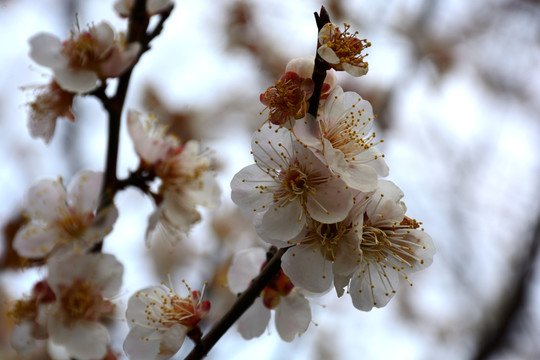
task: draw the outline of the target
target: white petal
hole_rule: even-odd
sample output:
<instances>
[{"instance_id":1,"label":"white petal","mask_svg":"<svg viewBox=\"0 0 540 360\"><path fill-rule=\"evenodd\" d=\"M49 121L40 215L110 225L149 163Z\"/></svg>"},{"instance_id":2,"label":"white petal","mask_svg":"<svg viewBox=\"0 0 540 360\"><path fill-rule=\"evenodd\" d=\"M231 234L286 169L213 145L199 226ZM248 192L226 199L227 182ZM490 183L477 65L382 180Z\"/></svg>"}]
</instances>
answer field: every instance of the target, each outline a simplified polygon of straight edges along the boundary
<instances>
[{"instance_id":1,"label":"white petal","mask_svg":"<svg viewBox=\"0 0 540 360\"><path fill-rule=\"evenodd\" d=\"M305 216L303 216L303 210L300 203L297 201L289 201L283 206L272 205L269 209L263 216L261 226L256 229L257 233L262 239L270 242L276 240L283 242L293 239L295 237L301 232L305 225Z\"/></svg>"},{"instance_id":2,"label":"white petal","mask_svg":"<svg viewBox=\"0 0 540 360\"><path fill-rule=\"evenodd\" d=\"M84 93L89 92L97 88L98 84L97 85L98 77L95 72L88 70L73 70L66 68L55 68L54 71L55 79L59 86L63 89L70 92L79 93Z\"/></svg>"},{"instance_id":3,"label":"white petal","mask_svg":"<svg viewBox=\"0 0 540 360\"><path fill-rule=\"evenodd\" d=\"M32 219L44 220L48 222L52 222L54 221L67 211L66 200L66 192L62 183L58 180L54 180L44 179L33 185L28 191L26 197L26 210Z\"/></svg>"},{"instance_id":4,"label":"white petal","mask_svg":"<svg viewBox=\"0 0 540 360\"><path fill-rule=\"evenodd\" d=\"M399 283L399 276L397 272L389 267L387 268L381 263L370 263L365 265L362 270L353 275L350 285L350 293L353 304L357 309L364 311L369 311L374 307L380 308L386 305L394 295L397 290Z\"/></svg>"},{"instance_id":5,"label":"white petal","mask_svg":"<svg viewBox=\"0 0 540 360\"><path fill-rule=\"evenodd\" d=\"M246 211L266 211L271 203L273 198L271 192L266 190L262 191L261 187L273 186L276 183L255 164L246 167L239 171L233 178L231 182L231 197L233 202Z\"/></svg>"},{"instance_id":6,"label":"white petal","mask_svg":"<svg viewBox=\"0 0 540 360\"><path fill-rule=\"evenodd\" d=\"M400 222L403 220L406 210L405 204L400 201L404 195L401 189L394 184L393 182L385 180L379 180L377 189L372 196L372 202L367 206L366 212L372 223L376 224L377 220L392 220Z\"/></svg>"},{"instance_id":7,"label":"white petal","mask_svg":"<svg viewBox=\"0 0 540 360\"><path fill-rule=\"evenodd\" d=\"M251 307L249 307L239 319L238 322L238 330L244 339L249 340L253 338L258 337L264 332L267 326L270 319L270 310L265 307L260 297L255 300L255 301Z\"/></svg>"},{"instance_id":8,"label":"white petal","mask_svg":"<svg viewBox=\"0 0 540 360\"><path fill-rule=\"evenodd\" d=\"M341 238L336 251L336 259L333 264L333 271L335 274L346 275L353 273L358 266L361 259L362 254L359 248L360 242L361 240L352 229L349 233Z\"/></svg>"},{"instance_id":9,"label":"white petal","mask_svg":"<svg viewBox=\"0 0 540 360\"><path fill-rule=\"evenodd\" d=\"M251 248L242 250L235 255L231 265L229 268L227 276L229 289L235 294L243 292L249 285L252 279L258 275L261 269L262 265L266 260L266 251L262 248L259 247L255 248Z\"/></svg>"},{"instance_id":10,"label":"white petal","mask_svg":"<svg viewBox=\"0 0 540 360\"><path fill-rule=\"evenodd\" d=\"M322 59L331 64L337 64L341 63L339 58L334 51L334 50L329 47L325 44L318 48L318 53L321 57Z\"/></svg>"},{"instance_id":11,"label":"white petal","mask_svg":"<svg viewBox=\"0 0 540 360\"><path fill-rule=\"evenodd\" d=\"M38 33L28 40L31 48L29 56L37 63L43 66L53 68L59 68L67 66L67 60L61 52L63 47L59 38L51 34L45 33Z\"/></svg>"},{"instance_id":12,"label":"white petal","mask_svg":"<svg viewBox=\"0 0 540 360\"><path fill-rule=\"evenodd\" d=\"M359 77L364 75L368 73L368 69L367 62L365 67L355 66L351 64L344 62L342 65L344 70L349 74L355 77Z\"/></svg>"},{"instance_id":13,"label":"white petal","mask_svg":"<svg viewBox=\"0 0 540 360\"><path fill-rule=\"evenodd\" d=\"M259 166L263 169L280 169L279 164L288 167L289 158L292 153L292 133L287 129L269 124L264 126L256 131L252 137L251 146L254 158Z\"/></svg>"},{"instance_id":14,"label":"white petal","mask_svg":"<svg viewBox=\"0 0 540 360\"><path fill-rule=\"evenodd\" d=\"M353 203L352 193L341 179L334 177L316 187L316 193L308 198L306 206L309 213L313 219L323 223L335 223L344 220L352 207Z\"/></svg>"},{"instance_id":15,"label":"white petal","mask_svg":"<svg viewBox=\"0 0 540 360\"><path fill-rule=\"evenodd\" d=\"M11 345L19 354L24 355L29 353L35 349L36 343L36 339L32 335L33 330L34 326L32 322L28 321L24 321L14 326L11 336Z\"/></svg>"},{"instance_id":16,"label":"white petal","mask_svg":"<svg viewBox=\"0 0 540 360\"><path fill-rule=\"evenodd\" d=\"M63 232L59 229L55 227L50 227L37 224L28 224L17 233L13 243L13 247L20 256L28 258L41 258L48 254L58 243L62 243L68 240Z\"/></svg>"},{"instance_id":17,"label":"white petal","mask_svg":"<svg viewBox=\"0 0 540 360\"><path fill-rule=\"evenodd\" d=\"M100 172L85 170L76 174L71 181L68 187L68 203L80 213L82 214L94 212L98 207L104 173Z\"/></svg>"},{"instance_id":18,"label":"white petal","mask_svg":"<svg viewBox=\"0 0 540 360\"><path fill-rule=\"evenodd\" d=\"M321 254L319 249L315 247L307 245L300 245L289 249L284 255L282 259L282 269L294 285L302 288L314 293L323 293L331 289L333 276L332 271L332 263L324 258Z\"/></svg>"},{"instance_id":19,"label":"white petal","mask_svg":"<svg viewBox=\"0 0 540 360\"><path fill-rule=\"evenodd\" d=\"M103 21L90 28L90 33L98 43L102 46L107 47L111 46L114 42L115 33L112 27L107 23L107 22Z\"/></svg>"},{"instance_id":20,"label":"white petal","mask_svg":"<svg viewBox=\"0 0 540 360\"><path fill-rule=\"evenodd\" d=\"M339 275L334 273L334 285L338 297L341 297L344 293L345 288L348 287L350 282L351 276L345 276Z\"/></svg>"},{"instance_id":21,"label":"white petal","mask_svg":"<svg viewBox=\"0 0 540 360\"><path fill-rule=\"evenodd\" d=\"M182 325L178 324L171 328L170 333L157 331L153 328L138 326L131 328L124 342L124 349L130 360L165 360L170 358L176 353L183 343L185 336L185 330L181 330ZM178 336L175 342L173 336Z\"/></svg>"},{"instance_id":22,"label":"white petal","mask_svg":"<svg viewBox=\"0 0 540 360\"><path fill-rule=\"evenodd\" d=\"M275 318L276 328L281 338L285 341L290 342L294 340L295 336L303 334L307 329L311 320L311 311L309 303L303 296L292 292L290 295L282 297L278 306L276 309Z\"/></svg>"},{"instance_id":23,"label":"white petal","mask_svg":"<svg viewBox=\"0 0 540 360\"><path fill-rule=\"evenodd\" d=\"M62 323L61 319L51 314L49 318L49 333L52 341L57 344L65 346L70 355L74 358L81 359L100 359L104 357L107 352L107 347L110 341L109 335L107 329L101 323L81 320L72 325L67 326Z\"/></svg>"}]
</instances>

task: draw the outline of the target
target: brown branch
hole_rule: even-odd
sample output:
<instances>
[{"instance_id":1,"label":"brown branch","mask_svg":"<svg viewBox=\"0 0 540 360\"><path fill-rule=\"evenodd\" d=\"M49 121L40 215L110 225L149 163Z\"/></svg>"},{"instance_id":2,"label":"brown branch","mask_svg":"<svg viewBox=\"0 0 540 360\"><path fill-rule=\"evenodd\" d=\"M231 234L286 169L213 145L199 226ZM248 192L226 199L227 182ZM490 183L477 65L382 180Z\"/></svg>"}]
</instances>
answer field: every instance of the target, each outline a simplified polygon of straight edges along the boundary
<instances>
[{"instance_id":1,"label":"brown branch","mask_svg":"<svg viewBox=\"0 0 540 360\"><path fill-rule=\"evenodd\" d=\"M282 248L278 250L274 246L269 250L275 252L263 269L256 278L254 278L248 289L242 293L232 307L214 327L199 341L191 352L184 360L192 360L201 359L206 356L211 349L225 333L254 302L261 292L266 286L279 272L281 268L281 259L288 248Z\"/></svg>"}]
</instances>

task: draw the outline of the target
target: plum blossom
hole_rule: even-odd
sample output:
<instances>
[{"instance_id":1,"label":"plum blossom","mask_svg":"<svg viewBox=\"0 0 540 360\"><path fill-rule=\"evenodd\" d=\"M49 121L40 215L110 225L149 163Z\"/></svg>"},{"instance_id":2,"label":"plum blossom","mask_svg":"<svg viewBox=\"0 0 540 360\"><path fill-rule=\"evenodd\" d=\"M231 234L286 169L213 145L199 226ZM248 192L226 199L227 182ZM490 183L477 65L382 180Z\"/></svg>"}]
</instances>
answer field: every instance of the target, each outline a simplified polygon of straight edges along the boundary
<instances>
[{"instance_id":1,"label":"plum blossom","mask_svg":"<svg viewBox=\"0 0 540 360\"><path fill-rule=\"evenodd\" d=\"M296 72L289 71L281 76L280 80L276 81L274 85L268 88L264 93L260 95L260 100L262 104L266 105L269 110L269 114L268 121L275 125L283 125L295 119L299 119L305 116L309 106L308 101L313 92L314 84L311 78L302 78Z\"/></svg>"},{"instance_id":2,"label":"plum blossom","mask_svg":"<svg viewBox=\"0 0 540 360\"><path fill-rule=\"evenodd\" d=\"M200 215L196 208L200 205L214 210L220 203L220 190L215 179L209 152L202 149L199 142L192 140L182 143L174 136L166 134L166 128L158 124L156 118L150 115L146 116L134 111L128 111L128 131L133 141L135 149L141 160L141 169L153 174L162 181L158 193L155 197L157 208L150 217L147 233L147 241L156 236L165 236L169 241L173 242L188 232L194 224L200 220Z\"/></svg>"},{"instance_id":3,"label":"plum blossom","mask_svg":"<svg viewBox=\"0 0 540 360\"><path fill-rule=\"evenodd\" d=\"M55 80L61 88L67 91L77 93L85 93L98 88L98 81L119 76L133 64L140 52L140 44L136 43L125 44L123 35L116 35L111 26L105 22L101 22L96 25L90 25L88 30L81 32L78 28L70 33L70 37L63 42L54 35L46 33L39 33L33 36L29 41L31 49L30 56L36 63L48 67L53 70Z\"/></svg>"},{"instance_id":4,"label":"plum blossom","mask_svg":"<svg viewBox=\"0 0 540 360\"><path fill-rule=\"evenodd\" d=\"M210 302L202 299L202 294L198 291L193 291L186 285L190 294L184 298L180 297L173 289L162 284L161 286L154 286L142 289L130 297L126 313L126 317L130 330L124 342L124 350L131 360L147 360L151 359L162 360L171 358L181 347L187 334L198 327L199 321L206 316L210 309Z\"/></svg>"},{"instance_id":5,"label":"plum blossom","mask_svg":"<svg viewBox=\"0 0 540 360\"><path fill-rule=\"evenodd\" d=\"M278 333L283 340L289 342L293 341L296 336L304 333L307 329L311 320L311 311L308 300L304 296L299 288L295 287L288 277L281 270L268 284L263 290L252 306L238 319L238 330L244 339L248 340L260 336L268 326L271 314L271 310L275 310L275 324ZM266 260L264 248L252 248L240 251L235 256L227 274L229 287L233 293L239 293L243 291L249 286L251 279L255 277Z\"/></svg>"},{"instance_id":6,"label":"plum blossom","mask_svg":"<svg viewBox=\"0 0 540 360\"><path fill-rule=\"evenodd\" d=\"M13 246L20 256L30 258L41 258L57 251L85 251L104 238L112 229L118 215L116 207L112 205L97 212L103 174L99 172L83 171L75 175L66 190L61 179L53 180L46 179L38 182L29 189L26 198L26 211L30 219L29 223L22 227L16 235Z\"/></svg>"},{"instance_id":7,"label":"plum blossom","mask_svg":"<svg viewBox=\"0 0 540 360\"><path fill-rule=\"evenodd\" d=\"M150 16L163 12L172 2L171 0L146 0L146 13ZM114 8L117 13L122 17L126 18L130 16L129 15L134 4L134 0L116 0L114 4Z\"/></svg>"},{"instance_id":8,"label":"plum blossom","mask_svg":"<svg viewBox=\"0 0 540 360\"><path fill-rule=\"evenodd\" d=\"M344 92L338 85L324 104L324 110L320 111L317 120L315 131L312 130L313 117L308 116L303 120L296 123L294 130L300 141L307 145L328 165L332 172L340 176L346 184L352 188L365 192L372 191L376 189L378 176L388 176L388 168L381 153L377 148L374 140L376 135L371 129L375 118L370 103L353 92Z\"/></svg>"},{"instance_id":9,"label":"plum blossom","mask_svg":"<svg viewBox=\"0 0 540 360\"><path fill-rule=\"evenodd\" d=\"M354 204L347 217L342 221L330 224L326 224L313 220L308 221L306 228L294 241L297 245L287 250L282 259L282 266L283 270L293 283L310 292L317 294L324 293L330 289L335 276L346 276L355 271L361 258L360 247L362 239L362 230L364 213L370 197L363 193L356 192L354 198Z\"/></svg>"},{"instance_id":10,"label":"plum blossom","mask_svg":"<svg viewBox=\"0 0 540 360\"><path fill-rule=\"evenodd\" d=\"M56 297L46 280L41 280L34 285L31 295L16 302L8 314L15 321L15 326L12 335L11 344L16 351L23 355L35 350L36 340L43 340L48 338L47 321L47 314L49 305L55 301Z\"/></svg>"},{"instance_id":11,"label":"plum blossom","mask_svg":"<svg viewBox=\"0 0 540 360\"><path fill-rule=\"evenodd\" d=\"M307 56L305 57L291 59L286 66L285 72L293 72L298 74L302 78L311 78L313 73L314 68L315 56ZM335 71L332 69L326 70L326 76L322 86L320 99L323 100L327 98L329 94L333 91L337 84L337 79Z\"/></svg>"},{"instance_id":12,"label":"plum blossom","mask_svg":"<svg viewBox=\"0 0 540 360\"><path fill-rule=\"evenodd\" d=\"M353 205L351 191L341 179L333 174L311 151L293 137L289 130L269 125L257 130L252 139L252 152L256 163L246 167L238 172L231 181L232 199L241 208L256 213L255 224L257 232L265 241L280 247L290 245L289 241L299 234L307 223L308 217L324 223L333 223L344 219Z\"/></svg>"},{"instance_id":13,"label":"plum blossom","mask_svg":"<svg viewBox=\"0 0 540 360\"><path fill-rule=\"evenodd\" d=\"M55 344L63 346L72 358L83 359L101 359L107 354L110 338L106 327L100 322L104 316L112 316L114 309L114 305L109 299L116 295L122 283L123 267L113 255L107 254L84 254L73 253L63 256L55 256L48 261L48 282L56 297L56 301L48 308L48 332L51 339Z\"/></svg>"},{"instance_id":14,"label":"plum blossom","mask_svg":"<svg viewBox=\"0 0 540 360\"><path fill-rule=\"evenodd\" d=\"M71 121L75 121L75 117L71 110L73 99L75 94L64 90L53 80L48 85L37 88L37 95L34 101L29 103L29 114L28 127L30 134L33 138L42 138L48 144L54 132L57 118L64 117Z\"/></svg>"},{"instance_id":15,"label":"plum blossom","mask_svg":"<svg viewBox=\"0 0 540 360\"><path fill-rule=\"evenodd\" d=\"M362 241L360 245L357 269L349 276L342 276L336 280L336 288L340 296L343 292L343 287L347 286L347 278L351 278L349 291L354 306L359 309L365 311L385 306L397 291L400 276L408 281L408 274L424 269L431 265L435 249L431 237L420 228L420 223L406 216L406 206L401 200L403 193L396 185L389 181L380 180L378 188L373 194L367 206L362 227Z\"/></svg>"},{"instance_id":16,"label":"plum blossom","mask_svg":"<svg viewBox=\"0 0 540 360\"><path fill-rule=\"evenodd\" d=\"M365 39L357 39L358 31L352 34L348 31L350 27L347 23L343 33L337 26L329 22L323 26L319 33L318 40L319 44L318 53L321 58L327 62L330 66L336 70L345 71L351 75L357 77L365 75L368 71L368 64L363 60L368 55L361 52L372 44Z\"/></svg>"}]
</instances>

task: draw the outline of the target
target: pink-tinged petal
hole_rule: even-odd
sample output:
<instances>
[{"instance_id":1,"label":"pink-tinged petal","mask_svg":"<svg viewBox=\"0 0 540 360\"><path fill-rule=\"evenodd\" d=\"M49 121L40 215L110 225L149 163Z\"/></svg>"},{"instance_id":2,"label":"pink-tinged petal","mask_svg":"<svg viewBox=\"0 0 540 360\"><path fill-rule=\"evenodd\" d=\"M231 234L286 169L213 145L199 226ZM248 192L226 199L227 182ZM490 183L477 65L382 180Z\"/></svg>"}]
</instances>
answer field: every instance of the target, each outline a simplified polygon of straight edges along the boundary
<instances>
[{"instance_id":1,"label":"pink-tinged petal","mask_svg":"<svg viewBox=\"0 0 540 360\"><path fill-rule=\"evenodd\" d=\"M270 319L270 310L265 307L260 297L255 300L255 301L251 307L249 307L239 319L238 322L238 330L244 339L249 340L253 338L258 337L264 332L267 327L268 323Z\"/></svg>"},{"instance_id":2,"label":"pink-tinged petal","mask_svg":"<svg viewBox=\"0 0 540 360\"><path fill-rule=\"evenodd\" d=\"M278 307L276 308L275 319L276 328L281 338L285 341L289 342L293 341L296 336L304 333L307 329L311 321L311 311L309 303L302 295L291 293L290 295L282 297Z\"/></svg>"},{"instance_id":3,"label":"pink-tinged petal","mask_svg":"<svg viewBox=\"0 0 540 360\"><path fill-rule=\"evenodd\" d=\"M335 223L344 220L353 204L353 200L351 190L347 188L344 182L336 177L327 179L329 180L324 183L319 185L316 189L316 193L309 196L306 204L307 210L311 217L315 220L324 223Z\"/></svg>"},{"instance_id":4,"label":"pink-tinged petal","mask_svg":"<svg viewBox=\"0 0 540 360\"><path fill-rule=\"evenodd\" d=\"M384 264L380 263L367 263L363 269L352 276L350 287L350 293L353 304L357 309L364 311L369 311L374 307L379 308L385 306L396 293L399 283L399 274L394 270L389 268L385 268Z\"/></svg>"},{"instance_id":5,"label":"pink-tinged petal","mask_svg":"<svg viewBox=\"0 0 540 360\"><path fill-rule=\"evenodd\" d=\"M282 259L282 269L294 285L302 288L314 293L323 293L330 289L332 285L332 263L324 258L317 247L306 245L300 245L289 249L284 255Z\"/></svg>"},{"instance_id":6,"label":"pink-tinged petal","mask_svg":"<svg viewBox=\"0 0 540 360\"><path fill-rule=\"evenodd\" d=\"M67 192L68 192L68 204L72 207L76 209L78 213L82 214L94 212L98 208L100 194L102 189L103 173L85 170L76 174L69 184Z\"/></svg>"},{"instance_id":7,"label":"pink-tinged petal","mask_svg":"<svg viewBox=\"0 0 540 360\"><path fill-rule=\"evenodd\" d=\"M29 56L37 63L43 66L53 68L63 67L67 66L68 61L61 52L62 50L62 44L59 38L51 34L45 33L38 33L28 40L31 48Z\"/></svg>"},{"instance_id":8,"label":"pink-tinged petal","mask_svg":"<svg viewBox=\"0 0 540 360\"><path fill-rule=\"evenodd\" d=\"M264 240L278 240L284 242L294 238L296 236L301 232L305 225L306 221L301 204L297 201L290 201L280 207L276 205L272 205L268 211L263 216L261 226L256 229L258 235Z\"/></svg>"},{"instance_id":9,"label":"pink-tinged petal","mask_svg":"<svg viewBox=\"0 0 540 360\"><path fill-rule=\"evenodd\" d=\"M31 218L35 220L42 220L46 222L52 222L67 212L66 202L67 198L65 188L59 180L44 179L31 186L26 195L26 210Z\"/></svg>"},{"instance_id":10,"label":"pink-tinged petal","mask_svg":"<svg viewBox=\"0 0 540 360\"><path fill-rule=\"evenodd\" d=\"M307 56L305 57L291 59L286 66L285 72L289 72L289 71L297 73L300 77L305 78L311 78L313 72L315 56Z\"/></svg>"},{"instance_id":11,"label":"pink-tinged petal","mask_svg":"<svg viewBox=\"0 0 540 360\"><path fill-rule=\"evenodd\" d=\"M318 49L318 53L321 57L322 59L331 64L337 64L341 63L339 58L334 51L334 50L329 47L326 44L321 46Z\"/></svg>"},{"instance_id":12,"label":"pink-tinged petal","mask_svg":"<svg viewBox=\"0 0 540 360\"><path fill-rule=\"evenodd\" d=\"M241 250L235 255L231 265L229 268L227 276L229 289L235 294L243 292L249 285L254 277L257 276L260 271L262 265L266 260L266 251L262 248L258 247L256 248L252 248Z\"/></svg>"},{"instance_id":13,"label":"pink-tinged petal","mask_svg":"<svg viewBox=\"0 0 540 360\"><path fill-rule=\"evenodd\" d=\"M363 76L363 75L367 74L368 70L368 63L363 63L367 65L365 66L355 66L348 63L343 63L342 65L344 70L349 74L352 76L357 77Z\"/></svg>"},{"instance_id":14,"label":"pink-tinged petal","mask_svg":"<svg viewBox=\"0 0 540 360\"><path fill-rule=\"evenodd\" d=\"M252 164L239 171L233 178L231 182L231 195L232 201L244 210L264 212L268 209L268 205L272 203L273 196L271 192L266 190L266 187L274 187L276 183L255 164Z\"/></svg>"},{"instance_id":15,"label":"pink-tinged petal","mask_svg":"<svg viewBox=\"0 0 540 360\"><path fill-rule=\"evenodd\" d=\"M65 236L59 229L36 224L28 224L17 233L13 243L13 247L21 257L30 258L42 258L47 254L58 244L66 241Z\"/></svg>"},{"instance_id":16,"label":"pink-tinged petal","mask_svg":"<svg viewBox=\"0 0 540 360\"><path fill-rule=\"evenodd\" d=\"M113 47L110 54L108 59L101 64L100 69L100 73L101 77L118 77L128 69L133 64L137 57L140 51L141 47L139 43L130 43L125 49L121 49L117 47Z\"/></svg>"},{"instance_id":17,"label":"pink-tinged petal","mask_svg":"<svg viewBox=\"0 0 540 360\"><path fill-rule=\"evenodd\" d=\"M98 77L96 73L92 71L88 70L73 70L66 68L54 68L54 75L55 80L61 88L67 91L77 93L84 93L89 92L97 88Z\"/></svg>"},{"instance_id":18,"label":"pink-tinged petal","mask_svg":"<svg viewBox=\"0 0 540 360\"><path fill-rule=\"evenodd\" d=\"M53 112L41 112L37 113L31 109L27 125L31 136L34 138L40 138L44 140L47 145L49 143L54 133L57 118L57 114Z\"/></svg>"},{"instance_id":19,"label":"pink-tinged petal","mask_svg":"<svg viewBox=\"0 0 540 360\"><path fill-rule=\"evenodd\" d=\"M65 326L60 318L51 313L48 324L49 335L54 343L64 346L72 358L83 359L101 359L105 356L110 339L107 329L101 323L97 322L81 320L70 326Z\"/></svg>"}]
</instances>

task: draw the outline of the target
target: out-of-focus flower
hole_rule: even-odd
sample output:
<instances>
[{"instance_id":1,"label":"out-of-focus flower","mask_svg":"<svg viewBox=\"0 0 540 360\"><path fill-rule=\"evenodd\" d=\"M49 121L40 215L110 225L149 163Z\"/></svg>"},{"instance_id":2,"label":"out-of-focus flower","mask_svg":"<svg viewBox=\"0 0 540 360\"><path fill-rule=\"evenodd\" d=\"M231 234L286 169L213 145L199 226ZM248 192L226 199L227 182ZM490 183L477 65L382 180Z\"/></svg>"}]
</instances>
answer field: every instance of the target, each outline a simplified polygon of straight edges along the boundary
<instances>
[{"instance_id":1,"label":"out-of-focus flower","mask_svg":"<svg viewBox=\"0 0 540 360\"><path fill-rule=\"evenodd\" d=\"M81 32L79 28L72 32L69 38L63 42L54 35L46 33L38 33L29 40L31 48L30 57L39 64L51 68L54 73L54 78L60 87L67 91L78 93L84 93L94 90L98 85L98 80L115 77L120 75L133 64L140 50L140 43L134 43L126 44L122 35L117 36L111 26L104 21L96 25L90 25L88 31Z\"/></svg>"},{"instance_id":2,"label":"out-of-focus flower","mask_svg":"<svg viewBox=\"0 0 540 360\"><path fill-rule=\"evenodd\" d=\"M172 2L171 0L146 0L146 10L148 17L153 15L158 14L165 10ZM114 6L115 11L122 17L128 17L134 4L134 0L116 0Z\"/></svg>"},{"instance_id":3,"label":"out-of-focus flower","mask_svg":"<svg viewBox=\"0 0 540 360\"><path fill-rule=\"evenodd\" d=\"M269 110L269 114L268 121L275 125L283 125L290 122L295 119L299 119L305 116L308 108L308 100L311 96L314 88L314 84L311 78L302 78L296 72L288 71L272 86L267 89L264 93L260 95L260 100L262 104L266 105Z\"/></svg>"},{"instance_id":4,"label":"out-of-focus flower","mask_svg":"<svg viewBox=\"0 0 540 360\"><path fill-rule=\"evenodd\" d=\"M285 273L295 285L313 293L324 293L330 289L335 276L347 276L356 270L361 259L360 244L362 240L362 230L364 213L370 197L365 193L356 192L352 209L344 220L333 224L325 224L312 220L308 221L305 231L292 242L298 243L286 252L282 259L282 267Z\"/></svg>"},{"instance_id":5,"label":"out-of-focus flower","mask_svg":"<svg viewBox=\"0 0 540 360\"><path fill-rule=\"evenodd\" d=\"M26 354L30 352L34 349L36 340L48 339L47 320L47 316L49 305L55 301L56 296L45 279L36 283L33 288L31 296L17 301L8 314L14 321L16 325L13 330L11 341L12 346L19 354Z\"/></svg>"},{"instance_id":6,"label":"out-of-focus flower","mask_svg":"<svg viewBox=\"0 0 540 360\"><path fill-rule=\"evenodd\" d=\"M200 320L206 316L210 309L210 302L202 299L200 291L193 291L187 287L190 294L185 298L180 297L174 290L162 284L161 286L154 286L140 290L129 299L126 317L130 330L124 342L124 350L131 360L169 359L180 349L187 334L196 327Z\"/></svg>"},{"instance_id":7,"label":"out-of-focus flower","mask_svg":"<svg viewBox=\"0 0 540 360\"><path fill-rule=\"evenodd\" d=\"M103 177L102 172L82 171L73 178L66 191L61 179L53 180L41 180L30 188L26 196L26 209L31 221L18 231L13 244L14 248L20 256L30 258L41 258L53 252L59 251L85 251L101 240L111 231L118 215L116 207L112 205L96 214Z\"/></svg>"},{"instance_id":8,"label":"out-of-focus flower","mask_svg":"<svg viewBox=\"0 0 540 360\"><path fill-rule=\"evenodd\" d=\"M141 159L141 167L157 176L162 182L156 197L157 209L150 217L147 235L147 240L154 236L158 236L163 233L172 242L183 236L190 230L192 225L200 220L200 215L196 208L199 205L212 209L217 207L220 202L219 196L220 192L212 170L212 163L208 151L202 150L199 142L191 140L183 144L173 136L167 135L164 127L160 127L154 117L146 116L131 110L128 114L128 131L134 143L135 150Z\"/></svg>"},{"instance_id":9,"label":"out-of-focus flower","mask_svg":"<svg viewBox=\"0 0 540 360\"><path fill-rule=\"evenodd\" d=\"M270 319L271 310L275 310L275 323L278 333L283 340L290 342L297 336L303 334L307 329L311 320L311 312L308 300L304 297L299 289L295 287L288 277L281 271L274 277L263 290L260 297L256 299L254 303L238 320L238 329L243 338L248 340L260 336L267 327ZM264 248L252 248L240 251L235 256L228 272L228 284L232 292L239 293L245 290L264 264L266 259Z\"/></svg>"},{"instance_id":10,"label":"out-of-focus flower","mask_svg":"<svg viewBox=\"0 0 540 360\"><path fill-rule=\"evenodd\" d=\"M432 262L435 250L431 237L421 229L419 223L415 220L405 216L406 206L401 200L403 193L396 185L389 181L380 180L378 189L373 195L366 209L362 230L362 242L360 246L360 256L357 270L351 275L350 292L353 304L357 308L364 311L385 306L395 294L398 287L400 276L408 281L408 274L428 267ZM339 295L343 293L343 288L349 282L342 276L335 284Z\"/></svg>"},{"instance_id":11,"label":"out-of-focus flower","mask_svg":"<svg viewBox=\"0 0 540 360\"><path fill-rule=\"evenodd\" d=\"M296 58L292 59L286 66L286 72L293 72L298 74L302 78L312 78L312 73L313 75L315 56L305 56L307 57ZM323 100L327 98L337 85L337 79L335 71L332 69L327 70L325 79L322 87L320 99Z\"/></svg>"},{"instance_id":12,"label":"out-of-focus flower","mask_svg":"<svg viewBox=\"0 0 540 360\"><path fill-rule=\"evenodd\" d=\"M48 85L39 87L37 93L35 100L29 103L29 111L28 128L32 137L37 138L42 138L48 144L54 132L57 118L64 117L71 121L75 121L75 117L71 110L73 99L75 94L64 90L53 80Z\"/></svg>"},{"instance_id":13,"label":"out-of-focus flower","mask_svg":"<svg viewBox=\"0 0 540 360\"><path fill-rule=\"evenodd\" d=\"M48 330L51 340L56 344L65 347L71 357L79 359L102 359L107 353L110 339L107 329L100 321L103 316L111 316L114 310L114 305L109 299L116 295L122 283L123 267L114 256L107 254L79 254L73 253L65 256L53 256L48 263L48 282L56 296L56 300L48 310Z\"/></svg>"},{"instance_id":14,"label":"out-of-focus flower","mask_svg":"<svg viewBox=\"0 0 540 360\"><path fill-rule=\"evenodd\" d=\"M320 111L317 120L317 125L314 132L312 124L314 118L310 116L296 123L294 131L299 140L310 147L318 157L327 163L332 172L340 176L346 184L352 188L365 192L373 191L377 186L378 176L387 176L389 171L383 156L376 146L375 137L375 132L370 132L375 118L373 114L371 104L353 92L344 92L338 85L324 104L324 109Z\"/></svg>"},{"instance_id":15,"label":"out-of-focus flower","mask_svg":"<svg viewBox=\"0 0 540 360\"><path fill-rule=\"evenodd\" d=\"M255 133L252 139L252 148L255 164L247 166L235 175L231 182L232 200L243 209L255 212L256 228L258 234L266 241L280 247L289 245L291 240L302 231L309 217L324 223L334 223L344 219L353 205L351 191L342 180L332 174L328 168L306 147L295 139L289 130L269 125L264 126Z\"/></svg>"},{"instance_id":16,"label":"out-of-focus flower","mask_svg":"<svg viewBox=\"0 0 540 360\"><path fill-rule=\"evenodd\" d=\"M319 33L318 39L319 43L318 54L336 70L343 70L351 75L356 77L364 75L368 72L368 64L363 60L368 55L361 52L372 44L365 39L357 39L358 31L352 34L348 31L350 27L347 23L343 33L337 26L329 22L323 26Z\"/></svg>"}]
</instances>

